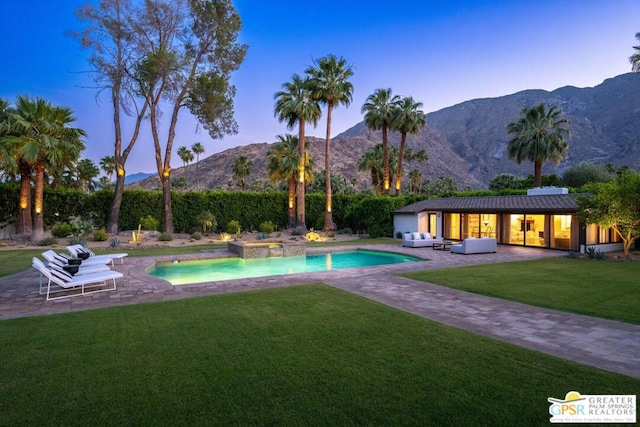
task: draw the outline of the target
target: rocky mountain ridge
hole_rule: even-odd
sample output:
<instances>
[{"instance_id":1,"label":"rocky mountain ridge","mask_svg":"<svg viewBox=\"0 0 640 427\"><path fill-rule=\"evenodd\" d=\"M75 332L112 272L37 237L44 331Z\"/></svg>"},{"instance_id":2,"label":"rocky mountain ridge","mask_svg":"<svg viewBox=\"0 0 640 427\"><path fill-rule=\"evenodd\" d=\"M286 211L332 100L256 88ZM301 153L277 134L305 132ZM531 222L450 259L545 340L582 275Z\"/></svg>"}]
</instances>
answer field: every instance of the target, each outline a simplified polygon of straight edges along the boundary
<instances>
[{"instance_id":1,"label":"rocky mountain ridge","mask_svg":"<svg viewBox=\"0 0 640 427\"><path fill-rule=\"evenodd\" d=\"M496 98L474 99L427 114L427 127L417 135L410 135L407 140L407 148L426 150L430 159L420 165L414 163L411 167L420 167L425 180L433 181L440 177L449 177L458 183L459 188L485 188L497 174L510 173L523 177L533 173L533 164L526 162L520 165L507 158L505 150L509 137L506 131L507 124L518 119L523 108L543 103L557 106L570 121L569 156L556 166L546 162L542 172L562 174L569 167L585 162L611 164L618 166L626 165L635 169L640 168L640 74L628 73L609 79L592 88L563 87L550 92L543 90L527 90ZM267 180L265 160L270 143L256 143L229 149L202 159L198 167L193 163L189 166L189 188L195 188L197 181L200 188L227 188L232 176L231 168L236 157L244 156L253 161L252 175L247 180ZM369 173L357 171L357 160L372 146L382 141L380 133L371 131L361 122L331 140L331 173L343 175L349 183L355 177L357 189L370 188ZM324 139L308 137L309 150L320 170L324 165ZM158 177L154 176L130 185L147 189L160 187ZM172 178L184 177L185 167L180 167L173 170ZM400 134L390 133L390 143L399 146ZM195 176L197 167L199 172L198 182Z\"/></svg>"}]
</instances>

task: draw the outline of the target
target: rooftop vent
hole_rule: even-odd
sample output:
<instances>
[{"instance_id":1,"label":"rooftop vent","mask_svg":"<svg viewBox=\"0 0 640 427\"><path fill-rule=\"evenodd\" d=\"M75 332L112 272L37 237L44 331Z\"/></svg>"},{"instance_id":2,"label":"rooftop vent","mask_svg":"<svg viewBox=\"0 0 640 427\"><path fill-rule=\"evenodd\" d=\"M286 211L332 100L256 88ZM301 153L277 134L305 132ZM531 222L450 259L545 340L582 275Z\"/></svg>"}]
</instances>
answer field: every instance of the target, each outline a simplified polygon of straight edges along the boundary
<instances>
[{"instance_id":1,"label":"rooftop vent","mask_svg":"<svg viewBox=\"0 0 640 427\"><path fill-rule=\"evenodd\" d=\"M527 190L527 196L548 195L555 195L568 194L568 189L563 187L545 186L547 187L536 187Z\"/></svg>"}]
</instances>

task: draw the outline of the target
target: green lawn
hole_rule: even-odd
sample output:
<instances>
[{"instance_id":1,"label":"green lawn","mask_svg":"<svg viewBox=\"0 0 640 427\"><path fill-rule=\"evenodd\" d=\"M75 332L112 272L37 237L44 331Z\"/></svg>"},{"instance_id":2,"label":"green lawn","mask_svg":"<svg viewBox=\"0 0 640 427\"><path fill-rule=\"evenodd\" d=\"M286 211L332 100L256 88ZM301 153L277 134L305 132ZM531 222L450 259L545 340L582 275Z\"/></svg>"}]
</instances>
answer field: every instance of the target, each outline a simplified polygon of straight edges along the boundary
<instances>
[{"instance_id":1,"label":"green lawn","mask_svg":"<svg viewBox=\"0 0 640 427\"><path fill-rule=\"evenodd\" d=\"M580 259L554 258L528 261L493 264L434 270L403 274L406 277L471 292L553 309L640 324L640 262L597 261Z\"/></svg>"},{"instance_id":2,"label":"green lawn","mask_svg":"<svg viewBox=\"0 0 640 427\"><path fill-rule=\"evenodd\" d=\"M640 387L640 380L597 370L448 327L324 285L309 285L53 315L0 321L0 425L390 425L533 426L546 425L549 418L547 396L562 397L571 389L586 394L636 394Z\"/></svg>"}]
</instances>

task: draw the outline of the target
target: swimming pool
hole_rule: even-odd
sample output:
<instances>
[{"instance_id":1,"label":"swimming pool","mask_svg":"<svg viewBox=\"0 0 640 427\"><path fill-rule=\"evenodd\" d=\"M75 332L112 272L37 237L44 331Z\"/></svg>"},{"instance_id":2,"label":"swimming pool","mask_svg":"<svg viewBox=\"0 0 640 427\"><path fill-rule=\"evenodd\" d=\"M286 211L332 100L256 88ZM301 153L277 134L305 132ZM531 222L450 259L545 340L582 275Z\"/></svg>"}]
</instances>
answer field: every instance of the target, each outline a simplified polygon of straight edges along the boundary
<instances>
[{"instance_id":1,"label":"swimming pool","mask_svg":"<svg viewBox=\"0 0 640 427\"><path fill-rule=\"evenodd\" d=\"M421 261L420 259L403 255L381 252L359 250L357 251L333 252L300 256L252 259L230 258L157 263L148 273L153 276L168 281L174 285L189 284L234 279L251 278L278 275L324 271L361 267L365 267Z\"/></svg>"}]
</instances>

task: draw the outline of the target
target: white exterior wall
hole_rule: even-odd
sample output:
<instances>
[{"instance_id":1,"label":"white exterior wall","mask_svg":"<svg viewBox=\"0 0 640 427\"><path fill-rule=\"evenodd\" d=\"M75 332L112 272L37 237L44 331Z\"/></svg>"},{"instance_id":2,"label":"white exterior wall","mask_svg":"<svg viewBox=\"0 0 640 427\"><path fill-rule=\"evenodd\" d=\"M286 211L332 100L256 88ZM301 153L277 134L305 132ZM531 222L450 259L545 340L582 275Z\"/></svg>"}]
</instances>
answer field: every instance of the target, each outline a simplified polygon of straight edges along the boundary
<instances>
[{"instance_id":1,"label":"white exterior wall","mask_svg":"<svg viewBox=\"0 0 640 427\"><path fill-rule=\"evenodd\" d=\"M393 234L395 238L398 232L402 233L409 232L427 232L428 228L428 219L429 213L436 213L424 211L416 214L394 214L393 220L394 230ZM434 237L438 236L442 236L442 217L441 213L438 213L437 220L437 228L435 233L431 232Z\"/></svg>"},{"instance_id":2,"label":"white exterior wall","mask_svg":"<svg viewBox=\"0 0 640 427\"><path fill-rule=\"evenodd\" d=\"M394 229L393 236L394 238L399 231L401 233L418 231L418 216L414 214L394 214L393 219L393 223Z\"/></svg>"}]
</instances>

